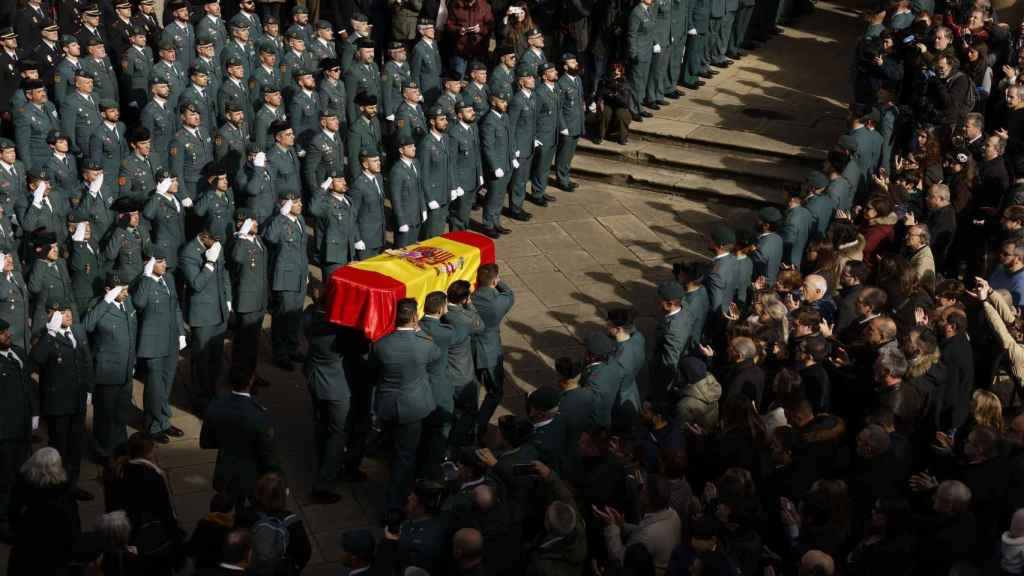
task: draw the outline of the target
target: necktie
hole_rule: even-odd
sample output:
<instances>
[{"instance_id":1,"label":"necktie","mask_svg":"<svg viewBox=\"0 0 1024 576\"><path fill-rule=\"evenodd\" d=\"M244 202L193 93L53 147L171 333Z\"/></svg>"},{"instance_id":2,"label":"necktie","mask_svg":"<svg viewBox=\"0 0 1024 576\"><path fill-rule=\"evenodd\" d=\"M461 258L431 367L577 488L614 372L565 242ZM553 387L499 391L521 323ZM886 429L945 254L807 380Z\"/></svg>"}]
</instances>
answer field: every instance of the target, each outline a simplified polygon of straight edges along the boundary
<instances>
[{"instance_id":1,"label":"necktie","mask_svg":"<svg viewBox=\"0 0 1024 576\"><path fill-rule=\"evenodd\" d=\"M3 353L3 355L6 359L12 360L18 364L19 368L24 367L19 357L12 351L9 350Z\"/></svg>"},{"instance_id":2,"label":"necktie","mask_svg":"<svg viewBox=\"0 0 1024 576\"><path fill-rule=\"evenodd\" d=\"M65 329L64 334L64 335L70 342L73 348L76 348L76 342L74 337L70 329Z\"/></svg>"},{"instance_id":3,"label":"necktie","mask_svg":"<svg viewBox=\"0 0 1024 576\"><path fill-rule=\"evenodd\" d=\"M161 286L168 295L169 295L169 289L162 275L159 279L159 282Z\"/></svg>"},{"instance_id":4,"label":"necktie","mask_svg":"<svg viewBox=\"0 0 1024 576\"><path fill-rule=\"evenodd\" d=\"M383 195L381 187L378 179L375 175L372 179L374 183L380 197L384 196Z\"/></svg>"}]
</instances>

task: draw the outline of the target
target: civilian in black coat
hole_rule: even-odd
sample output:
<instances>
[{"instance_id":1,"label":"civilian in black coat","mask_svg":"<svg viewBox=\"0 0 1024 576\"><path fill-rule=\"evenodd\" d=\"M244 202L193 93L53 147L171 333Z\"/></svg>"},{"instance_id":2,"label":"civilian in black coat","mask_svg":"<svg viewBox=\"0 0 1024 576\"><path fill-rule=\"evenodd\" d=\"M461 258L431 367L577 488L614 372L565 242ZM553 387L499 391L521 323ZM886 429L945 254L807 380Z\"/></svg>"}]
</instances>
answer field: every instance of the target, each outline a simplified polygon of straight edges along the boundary
<instances>
[{"instance_id":1,"label":"civilian in black coat","mask_svg":"<svg viewBox=\"0 0 1024 576\"><path fill-rule=\"evenodd\" d=\"M830 349L828 342L822 336L813 336L803 340L798 347L796 361L800 367L801 391L804 398L810 402L812 409L815 413L829 412L831 405L831 390L829 376L823 364L827 359Z\"/></svg>"},{"instance_id":2,"label":"civilian in black coat","mask_svg":"<svg viewBox=\"0 0 1024 576\"><path fill-rule=\"evenodd\" d=\"M757 406L761 406L763 397L765 376L764 371L753 362L758 353L756 345L752 339L744 336L732 338L729 344L728 354L732 367L722 380L724 384L722 402L732 397L741 394Z\"/></svg>"},{"instance_id":3,"label":"civilian in black coat","mask_svg":"<svg viewBox=\"0 0 1024 576\"><path fill-rule=\"evenodd\" d=\"M869 269L862 261L850 260L841 268L839 280L840 287L836 301L838 310L833 333L837 335L843 335L847 330L861 314L857 306L858 299L865 287L864 283L869 276Z\"/></svg>"},{"instance_id":4,"label":"civilian in black coat","mask_svg":"<svg viewBox=\"0 0 1024 576\"><path fill-rule=\"evenodd\" d=\"M968 323L966 314L961 310L954 308L944 311L940 326L945 338L941 344L941 356L949 372L948 383L943 393L938 425L942 431L962 426L967 418L971 395L974 389L974 379L975 371L972 346L967 337Z\"/></svg>"},{"instance_id":5,"label":"civilian in black coat","mask_svg":"<svg viewBox=\"0 0 1024 576\"><path fill-rule=\"evenodd\" d=\"M925 201L927 208L927 217L925 222L928 227L931 248L938 274L946 275L950 248L954 239L957 227L957 216L955 208L951 203L951 194L948 186L940 183L931 187L928 192Z\"/></svg>"},{"instance_id":6,"label":"civilian in black coat","mask_svg":"<svg viewBox=\"0 0 1024 576\"><path fill-rule=\"evenodd\" d=\"M80 530L78 511L59 453L53 447L44 447L35 452L23 466L11 495L9 518L14 537L7 568L8 576L67 575L72 553L72 549Z\"/></svg>"}]
</instances>

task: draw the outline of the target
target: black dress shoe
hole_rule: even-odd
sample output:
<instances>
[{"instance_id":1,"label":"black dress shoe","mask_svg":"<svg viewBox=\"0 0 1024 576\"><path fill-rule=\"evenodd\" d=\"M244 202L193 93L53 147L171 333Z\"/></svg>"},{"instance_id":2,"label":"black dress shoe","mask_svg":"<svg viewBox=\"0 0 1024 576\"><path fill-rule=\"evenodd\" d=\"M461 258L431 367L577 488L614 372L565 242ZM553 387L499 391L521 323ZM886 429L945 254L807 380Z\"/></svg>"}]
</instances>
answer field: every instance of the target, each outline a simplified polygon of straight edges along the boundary
<instances>
[{"instance_id":1,"label":"black dress shoe","mask_svg":"<svg viewBox=\"0 0 1024 576\"><path fill-rule=\"evenodd\" d=\"M681 85L691 90L696 90L705 83L702 82L689 83L683 82L679 85Z\"/></svg>"},{"instance_id":2,"label":"black dress shoe","mask_svg":"<svg viewBox=\"0 0 1024 576\"><path fill-rule=\"evenodd\" d=\"M151 434L150 439L157 443L162 444L167 444L170 442L170 438L166 433L160 432L162 433Z\"/></svg>"},{"instance_id":3,"label":"black dress shoe","mask_svg":"<svg viewBox=\"0 0 1024 576\"><path fill-rule=\"evenodd\" d=\"M717 72L712 73L712 71L708 70L710 71L705 71L700 73L699 76L706 79L711 79Z\"/></svg>"},{"instance_id":4,"label":"black dress shoe","mask_svg":"<svg viewBox=\"0 0 1024 576\"><path fill-rule=\"evenodd\" d=\"M528 201L538 206L543 207L548 207L548 202L545 197L537 198L530 194L527 198Z\"/></svg>"},{"instance_id":5,"label":"black dress shoe","mask_svg":"<svg viewBox=\"0 0 1024 576\"><path fill-rule=\"evenodd\" d=\"M278 368L284 371L294 371L294 364L286 357L274 359L273 364Z\"/></svg>"},{"instance_id":6,"label":"black dress shoe","mask_svg":"<svg viewBox=\"0 0 1024 576\"><path fill-rule=\"evenodd\" d=\"M666 94L666 98L673 99L673 100L678 99L683 95L678 91L673 91L673 92Z\"/></svg>"},{"instance_id":7,"label":"black dress shoe","mask_svg":"<svg viewBox=\"0 0 1024 576\"><path fill-rule=\"evenodd\" d=\"M557 198L551 195L545 193L544 195L543 193L543 199L548 202L556 202Z\"/></svg>"},{"instance_id":8,"label":"black dress shoe","mask_svg":"<svg viewBox=\"0 0 1024 576\"><path fill-rule=\"evenodd\" d=\"M640 115L644 118L649 118L653 117L653 114L647 111L641 111Z\"/></svg>"},{"instance_id":9,"label":"black dress shoe","mask_svg":"<svg viewBox=\"0 0 1024 576\"><path fill-rule=\"evenodd\" d=\"M501 235L496 229L492 227L484 228L481 231L483 234L493 239L498 239Z\"/></svg>"},{"instance_id":10,"label":"black dress shoe","mask_svg":"<svg viewBox=\"0 0 1024 576\"><path fill-rule=\"evenodd\" d=\"M180 438L185 436L184 431L172 425L168 429L163 432L171 437Z\"/></svg>"},{"instance_id":11,"label":"black dress shoe","mask_svg":"<svg viewBox=\"0 0 1024 576\"><path fill-rule=\"evenodd\" d=\"M656 104L660 107L666 106L670 103L667 100L663 99L656 101Z\"/></svg>"},{"instance_id":12,"label":"black dress shoe","mask_svg":"<svg viewBox=\"0 0 1024 576\"><path fill-rule=\"evenodd\" d=\"M721 68L723 69L728 67L728 63L726 62L713 62L709 64L711 65L709 66L717 68ZM713 70L712 73L714 74Z\"/></svg>"},{"instance_id":13,"label":"black dress shoe","mask_svg":"<svg viewBox=\"0 0 1024 576\"><path fill-rule=\"evenodd\" d=\"M727 52L727 57L734 60L738 60L738 59L742 58L743 54L739 52Z\"/></svg>"},{"instance_id":14,"label":"black dress shoe","mask_svg":"<svg viewBox=\"0 0 1024 576\"><path fill-rule=\"evenodd\" d=\"M625 137L621 137L618 141L619 144L624 146L628 144L628 138Z\"/></svg>"},{"instance_id":15,"label":"black dress shoe","mask_svg":"<svg viewBox=\"0 0 1024 576\"><path fill-rule=\"evenodd\" d=\"M532 217L532 215L524 210L518 209L516 210L510 210L508 213L508 217L518 221L524 222L529 221Z\"/></svg>"},{"instance_id":16,"label":"black dress shoe","mask_svg":"<svg viewBox=\"0 0 1024 576\"><path fill-rule=\"evenodd\" d=\"M503 226L499 224L500 225L496 225L494 229L501 235L505 235L509 234L513 231L512 230Z\"/></svg>"},{"instance_id":17,"label":"black dress shoe","mask_svg":"<svg viewBox=\"0 0 1024 576\"><path fill-rule=\"evenodd\" d=\"M336 503L342 500L342 496L338 493L329 489L316 489L309 495L314 504L325 504L327 505Z\"/></svg>"},{"instance_id":18,"label":"black dress shoe","mask_svg":"<svg viewBox=\"0 0 1024 576\"><path fill-rule=\"evenodd\" d=\"M646 102L641 105L645 108L653 110L660 110L660 106L656 103L652 102Z\"/></svg>"},{"instance_id":19,"label":"black dress shoe","mask_svg":"<svg viewBox=\"0 0 1024 576\"><path fill-rule=\"evenodd\" d=\"M644 117L640 114L633 113L632 116L632 121L635 122L642 122Z\"/></svg>"},{"instance_id":20,"label":"black dress shoe","mask_svg":"<svg viewBox=\"0 0 1024 576\"><path fill-rule=\"evenodd\" d=\"M74 493L75 500L80 501L90 501L94 500L94 496L89 492L81 488L77 488Z\"/></svg>"}]
</instances>

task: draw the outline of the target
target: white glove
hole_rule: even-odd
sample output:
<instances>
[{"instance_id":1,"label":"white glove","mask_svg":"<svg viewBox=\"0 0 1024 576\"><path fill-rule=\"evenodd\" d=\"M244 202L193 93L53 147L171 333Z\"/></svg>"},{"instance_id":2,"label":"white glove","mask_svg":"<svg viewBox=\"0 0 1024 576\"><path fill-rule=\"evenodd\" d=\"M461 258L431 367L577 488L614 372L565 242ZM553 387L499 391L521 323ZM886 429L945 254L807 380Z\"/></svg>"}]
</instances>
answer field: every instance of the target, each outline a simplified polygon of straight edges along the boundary
<instances>
[{"instance_id":1,"label":"white glove","mask_svg":"<svg viewBox=\"0 0 1024 576\"><path fill-rule=\"evenodd\" d=\"M542 146L542 142L538 140L535 140L534 143L534 147L540 147Z\"/></svg>"},{"instance_id":2,"label":"white glove","mask_svg":"<svg viewBox=\"0 0 1024 576\"><path fill-rule=\"evenodd\" d=\"M452 200L453 201L459 197L459 193L457 189L454 189L450 191L450 200Z\"/></svg>"},{"instance_id":3,"label":"white glove","mask_svg":"<svg viewBox=\"0 0 1024 576\"><path fill-rule=\"evenodd\" d=\"M691 36L695 36L699 34L695 28L692 28L687 31L687 35Z\"/></svg>"},{"instance_id":4,"label":"white glove","mask_svg":"<svg viewBox=\"0 0 1024 576\"><path fill-rule=\"evenodd\" d=\"M427 211L422 211L421 216L421 222L425 222L427 219Z\"/></svg>"},{"instance_id":5,"label":"white glove","mask_svg":"<svg viewBox=\"0 0 1024 576\"><path fill-rule=\"evenodd\" d=\"M592 113L596 113L597 109L597 103L595 102L591 102L589 106L589 111Z\"/></svg>"},{"instance_id":6,"label":"white glove","mask_svg":"<svg viewBox=\"0 0 1024 576\"><path fill-rule=\"evenodd\" d=\"M88 391L86 400L88 405L92 405L92 393Z\"/></svg>"},{"instance_id":7,"label":"white glove","mask_svg":"<svg viewBox=\"0 0 1024 576\"><path fill-rule=\"evenodd\" d=\"M465 190L460 186L454 191L457 193L457 197L461 197L465 195Z\"/></svg>"},{"instance_id":8,"label":"white glove","mask_svg":"<svg viewBox=\"0 0 1024 576\"><path fill-rule=\"evenodd\" d=\"M113 304L116 300L120 294L123 288L120 286L115 286L106 293L103 300L109 304Z\"/></svg>"},{"instance_id":9,"label":"white glove","mask_svg":"<svg viewBox=\"0 0 1024 576\"><path fill-rule=\"evenodd\" d=\"M483 176L480 176L478 180L478 184L479 186L483 186L484 182L484 180ZM502 176L496 176L499 178Z\"/></svg>"},{"instance_id":10,"label":"white glove","mask_svg":"<svg viewBox=\"0 0 1024 576\"><path fill-rule=\"evenodd\" d=\"M247 236L251 233L253 226L257 223L252 219L247 218L243 223L238 233L239 235L243 236Z\"/></svg>"},{"instance_id":11,"label":"white glove","mask_svg":"<svg viewBox=\"0 0 1024 576\"><path fill-rule=\"evenodd\" d=\"M192 199L185 197L181 202L182 206L186 207L187 208L191 208L193 205Z\"/></svg>"},{"instance_id":12,"label":"white glove","mask_svg":"<svg viewBox=\"0 0 1024 576\"><path fill-rule=\"evenodd\" d=\"M392 121L392 123L395 119L394 113L389 115L385 117L387 118L384 118L388 121Z\"/></svg>"},{"instance_id":13,"label":"white glove","mask_svg":"<svg viewBox=\"0 0 1024 576\"><path fill-rule=\"evenodd\" d=\"M99 192L101 190L104 180L104 173L102 172L90 183L89 188L90 192L95 193Z\"/></svg>"},{"instance_id":14,"label":"white glove","mask_svg":"<svg viewBox=\"0 0 1024 576\"><path fill-rule=\"evenodd\" d=\"M205 251L205 256L208 261L216 262L221 254L222 248L219 240L212 245Z\"/></svg>"},{"instance_id":15,"label":"white glove","mask_svg":"<svg viewBox=\"0 0 1024 576\"><path fill-rule=\"evenodd\" d=\"M398 231L404 233L409 231L409 226L404 224L399 227Z\"/></svg>"},{"instance_id":16,"label":"white glove","mask_svg":"<svg viewBox=\"0 0 1024 576\"><path fill-rule=\"evenodd\" d=\"M512 161L512 165L513 169L518 169L520 165L517 159L513 159ZM517 152L517 156L518 158L518 154Z\"/></svg>"},{"instance_id":17,"label":"white glove","mask_svg":"<svg viewBox=\"0 0 1024 576\"><path fill-rule=\"evenodd\" d=\"M354 243L354 248L359 251L362 251L366 249L365 243L361 240L358 241Z\"/></svg>"},{"instance_id":18,"label":"white glove","mask_svg":"<svg viewBox=\"0 0 1024 576\"><path fill-rule=\"evenodd\" d=\"M144 267L144 275L148 277L154 278L153 274L153 270L155 263L155 258L151 257L147 262Z\"/></svg>"},{"instance_id":19,"label":"white glove","mask_svg":"<svg viewBox=\"0 0 1024 576\"><path fill-rule=\"evenodd\" d=\"M567 136L569 135L569 132L567 128L566 129L562 129L560 132L560 134ZM593 106L596 110L596 104L592 103L591 106Z\"/></svg>"},{"instance_id":20,"label":"white glove","mask_svg":"<svg viewBox=\"0 0 1024 576\"><path fill-rule=\"evenodd\" d=\"M39 427L40 420L40 416L33 416L31 420L32 420L32 429L33 431L37 431Z\"/></svg>"},{"instance_id":21,"label":"white glove","mask_svg":"<svg viewBox=\"0 0 1024 576\"><path fill-rule=\"evenodd\" d=\"M436 201L431 200L428 204L428 208L431 210L436 210L440 208L440 207L437 201ZM426 212L423 213L426 214Z\"/></svg>"},{"instance_id":22,"label":"white glove","mask_svg":"<svg viewBox=\"0 0 1024 576\"><path fill-rule=\"evenodd\" d=\"M228 301L227 304L227 308L229 313L233 312L232 304L231 301Z\"/></svg>"},{"instance_id":23,"label":"white glove","mask_svg":"<svg viewBox=\"0 0 1024 576\"><path fill-rule=\"evenodd\" d=\"M320 188L326 191L329 189L333 180L331 177L327 177L324 182L320 183Z\"/></svg>"},{"instance_id":24,"label":"white glove","mask_svg":"<svg viewBox=\"0 0 1024 576\"><path fill-rule=\"evenodd\" d=\"M73 232L72 240L76 242L81 242L85 240L86 226L86 222L80 222L76 224L74 234Z\"/></svg>"},{"instance_id":25,"label":"white glove","mask_svg":"<svg viewBox=\"0 0 1024 576\"><path fill-rule=\"evenodd\" d=\"M185 335L179 335L179 351L184 349L187 345L187 340Z\"/></svg>"},{"instance_id":26,"label":"white glove","mask_svg":"<svg viewBox=\"0 0 1024 576\"><path fill-rule=\"evenodd\" d=\"M299 150L297 155L298 155L299 158L304 158L306 154L306 151L304 150Z\"/></svg>"},{"instance_id":27,"label":"white glove","mask_svg":"<svg viewBox=\"0 0 1024 576\"><path fill-rule=\"evenodd\" d=\"M7 254L0 252L0 272L2 272L6 267L6 260L9 256Z\"/></svg>"},{"instance_id":28,"label":"white glove","mask_svg":"<svg viewBox=\"0 0 1024 576\"><path fill-rule=\"evenodd\" d=\"M505 175L504 171L500 168L497 168L494 173L496 178L500 179L501 178Z\"/></svg>"},{"instance_id":29,"label":"white glove","mask_svg":"<svg viewBox=\"0 0 1024 576\"><path fill-rule=\"evenodd\" d=\"M655 43L653 46L653 53L656 54L660 54L661 52L661 48L660 44Z\"/></svg>"},{"instance_id":30,"label":"white glove","mask_svg":"<svg viewBox=\"0 0 1024 576\"><path fill-rule=\"evenodd\" d=\"M254 166L262 168L266 166L266 152L260 152L255 154L253 162Z\"/></svg>"},{"instance_id":31,"label":"white glove","mask_svg":"<svg viewBox=\"0 0 1024 576\"><path fill-rule=\"evenodd\" d=\"M62 330L63 320L63 313L59 311L52 312L49 320L46 325L46 328L50 331L56 332Z\"/></svg>"},{"instance_id":32,"label":"white glove","mask_svg":"<svg viewBox=\"0 0 1024 576\"><path fill-rule=\"evenodd\" d=\"M156 191L161 194L166 194L170 188L172 184L171 178L166 178L157 184Z\"/></svg>"},{"instance_id":33,"label":"white glove","mask_svg":"<svg viewBox=\"0 0 1024 576\"><path fill-rule=\"evenodd\" d=\"M41 207L44 196L45 188L45 182L40 182L34 190L33 193L33 204L36 208Z\"/></svg>"},{"instance_id":34,"label":"white glove","mask_svg":"<svg viewBox=\"0 0 1024 576\"><path fill-rule=\"evenodd\" d=\"M281 215L286 216L290 214L292 208L293 202L289 199L282 205L279 211Z\"/></svg>"}]
</instances>

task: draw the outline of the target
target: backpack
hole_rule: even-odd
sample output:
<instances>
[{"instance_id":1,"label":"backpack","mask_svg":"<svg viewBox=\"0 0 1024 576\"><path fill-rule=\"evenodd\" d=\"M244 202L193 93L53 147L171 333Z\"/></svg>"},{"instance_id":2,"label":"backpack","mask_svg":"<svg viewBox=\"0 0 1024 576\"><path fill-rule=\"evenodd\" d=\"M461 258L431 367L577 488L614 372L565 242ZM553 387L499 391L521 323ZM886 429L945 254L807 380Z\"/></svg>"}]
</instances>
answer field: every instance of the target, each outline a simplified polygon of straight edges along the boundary
<instances>
[{"instance_id":1,"label":"backpack","mask_svg":"<svg viewBox=\"0 0 1024 576\"><path fill-rule=\"evenodd\" d=\"M294 566L287 555L290 539L290 527L300 519L293 513L282 517L270 515L260 514L258 521L252 526L253 556L253 572L259 574L291 574L295 572Z\"/></svg>"}]
</instances>

